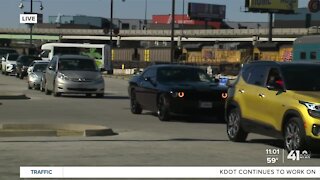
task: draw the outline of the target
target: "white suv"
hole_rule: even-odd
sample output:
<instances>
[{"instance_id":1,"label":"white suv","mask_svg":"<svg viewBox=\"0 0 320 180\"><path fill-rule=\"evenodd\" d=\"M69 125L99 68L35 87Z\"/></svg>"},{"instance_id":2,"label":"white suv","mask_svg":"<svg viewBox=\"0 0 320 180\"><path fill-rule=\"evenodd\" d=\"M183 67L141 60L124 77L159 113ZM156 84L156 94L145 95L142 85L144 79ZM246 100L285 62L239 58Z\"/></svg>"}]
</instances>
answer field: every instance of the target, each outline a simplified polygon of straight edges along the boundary
<instances>
[{"instance_id":1,"label":"white suv","mask_svg":"<svg viewBox=\"0 0 320 180\"><path fill-rule=\"evenodd\" d=\"M19 56L19 54L14 54L8 53L2 60L1 64L2 68L1 71L2 69L2 74L8 75L9 73L13 73L15 72L16 62L16 61Z\"/></svg>"}]
</instances>

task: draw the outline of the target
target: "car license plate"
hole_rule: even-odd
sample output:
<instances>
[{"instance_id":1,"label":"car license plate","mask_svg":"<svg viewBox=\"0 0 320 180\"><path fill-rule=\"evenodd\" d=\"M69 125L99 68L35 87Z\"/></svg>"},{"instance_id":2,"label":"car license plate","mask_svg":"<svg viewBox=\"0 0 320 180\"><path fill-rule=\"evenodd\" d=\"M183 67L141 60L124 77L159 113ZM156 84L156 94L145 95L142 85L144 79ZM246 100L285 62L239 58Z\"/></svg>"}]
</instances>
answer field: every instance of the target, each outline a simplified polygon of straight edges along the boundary
<instances>
[{"instance_id":1,"label":"car license plate","mask_svg":"<svg viewBox=\"0 0 320 180\"><path fill-rule=\"evenodd\" d=\"M199 107L202 108L212 108L213 107L212 102L199 102Z\"/></svg>"}]
</instances>

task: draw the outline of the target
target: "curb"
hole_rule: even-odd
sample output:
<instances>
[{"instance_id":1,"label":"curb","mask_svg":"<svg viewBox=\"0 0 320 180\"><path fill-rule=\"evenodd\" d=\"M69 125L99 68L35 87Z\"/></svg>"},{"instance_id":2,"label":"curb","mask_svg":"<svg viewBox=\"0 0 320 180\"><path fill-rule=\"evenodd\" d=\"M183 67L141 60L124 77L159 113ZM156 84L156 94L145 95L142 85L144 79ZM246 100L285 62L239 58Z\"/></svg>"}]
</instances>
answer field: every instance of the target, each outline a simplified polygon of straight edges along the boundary
<instances>
[{"instance_id":1,"label":"curb","mask_svg":"<svg viewBox=\"0 0 320 180\"><path fill-rule=\"evenodd\" d=\"M114 75L103 75L104 77L118 79L126 80L126 81L130 80L132 76L128 76Z\"/></svg>"},{"instance_id":2,"label":"curb","mask_svg":"<svg viewBox=\"0 0 320 180\"><path fill-rule=\"evenodd\" d=\"M31 99L25 95L26 94L16 93L0 93L0 99L3 100L18 99Z\"/></svg>"},{"instance_id":3,"label":"curb","mask_svg":"<svg viewBox=\"0 0 320 180\"><path fill-rule=\"evenodd\" d=\"M58 136L56 137L65 136L83 136L87 137L94 136L107 136L116 135L116 133L114 133L112 129L104 126L97 125L77 124L0 124L0 137L8 137L41 136Z\"/></svg>"}]
</instances>

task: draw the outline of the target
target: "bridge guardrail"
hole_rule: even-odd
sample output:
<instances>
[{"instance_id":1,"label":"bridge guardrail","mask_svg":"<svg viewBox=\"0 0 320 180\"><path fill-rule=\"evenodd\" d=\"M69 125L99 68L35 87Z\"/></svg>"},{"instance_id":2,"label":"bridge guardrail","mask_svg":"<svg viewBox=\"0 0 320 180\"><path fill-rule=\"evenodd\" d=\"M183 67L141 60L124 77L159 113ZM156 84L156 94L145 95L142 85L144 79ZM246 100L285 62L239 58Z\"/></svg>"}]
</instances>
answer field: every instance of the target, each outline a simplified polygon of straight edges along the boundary
<instances>
[{"instance_id":1,"label":"bridge guardrail","mask_svg":"<svg viewBox=\"0 0 320 180\"><path fill-rule=\"evenodd\" d=\"M175 36L196 37L245 37L258 35L263 36L268 36L268 28L261 28L259 29L221 29L199 30L183 30L183 35L180 29L175 30ZM84 35L99 36L106 35L102 29L54 29L34 28L33 30L34 34L57 35ZM320 29L316 28L296 28L292 29L288 28L273 28L273 35L277 37L282 36L291 37L304 36L302 35L315 34L320 33ZM121 30L119 35L122 36L171 36L171 30ZM0 33L5 34L27 34L31 31L27 28L0 28Z\"/></svg>"}]
</instances>

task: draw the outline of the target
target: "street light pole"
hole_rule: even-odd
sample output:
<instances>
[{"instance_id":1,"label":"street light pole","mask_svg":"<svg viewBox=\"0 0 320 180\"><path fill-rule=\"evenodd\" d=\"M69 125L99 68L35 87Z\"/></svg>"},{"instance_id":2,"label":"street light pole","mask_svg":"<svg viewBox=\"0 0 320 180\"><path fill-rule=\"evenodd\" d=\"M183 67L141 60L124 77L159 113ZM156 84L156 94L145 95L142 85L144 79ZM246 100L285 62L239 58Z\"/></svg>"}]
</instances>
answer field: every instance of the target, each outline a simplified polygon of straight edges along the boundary
<instances>
[{"instance_id":1,"label":"street light pole","mask_svg":"<svg viewBox=\"0 0 320 180\"><path fill-rule=\"evenodd\" d=\"M33 37L33 32L32 32L34 24L31 23L29 24L28 25L30 29L30 39L29 52L30 54L30 50L33 46L33 40L32 35ZM43 10L42 1L40 0L29 0L30 2L30 11L29 13L33 14L33 2L39 2L40 4L40 10ZM22 9L24 8L23 1L28 1L26 0L20 0L19 8Z\"/></svg>"},{"instance_id":2,"label":"street light pole","mask_svg":"<svg viewBox=\"0 0 320 180\"><path fill-rule=\"evenodd\" d=\"M174 36L175 20L175 0L172 0L172 10L171 17L172 15L171 22L171 59L170 57L171 62L175 62L174 57L175 51Z\"/></svg>"},{"instance_id":3,"label":"street light pole","mask_svg":"<svg viewBox=\"0 0 320 180\"><path fill-rule=\"evenodd\" d=\"M145 0L145 17L144 24L145 30L147 27L147 7L148 5L147 0Z\"/></svg>"},{"instance_id":4,"label":"street light pole","mask_svg":"<svg viewBox=\"0 0 320 180\"><path fill-rule=\"evenodd\" d=\"M30 53L30 49L31 49L33 45L32 44L32 39L33 31L32 33L33 28L33 24L29 24L30 28L30 44L29 55ZM30 0L30 12L32 15L33 11L33 0Z\"/></svg>"},{"instance_id":5,"label":"street light pole","mask_svg":"<svg viewBox=\"0 0 320 180\"><path fill-rule=\"evenodd\" d=\"M109 27L110 31L110 50L109 55L110 53L109 60L110 63L109 68L108 66L110 72L107 73L112 73L112 68L113 70L112 64L112 60L113 44L113 39L112 41L113 35L113 0L110 0L110 29Z\"/></svg>"},{"instance_id":6,"label":"street light pole","mask_svg":"<svg viewBox=\"0 0 320 180\"><path fill-rule=\"evenodd\" d=\"M182 19L181 32L181 36L183 36L184 32L184 25L185 17L184 19L185 15L184 16L185 12L185 0L183 0L183 4L182 7L183 5L182 15Z\"/></svg>"}]
</instances>

